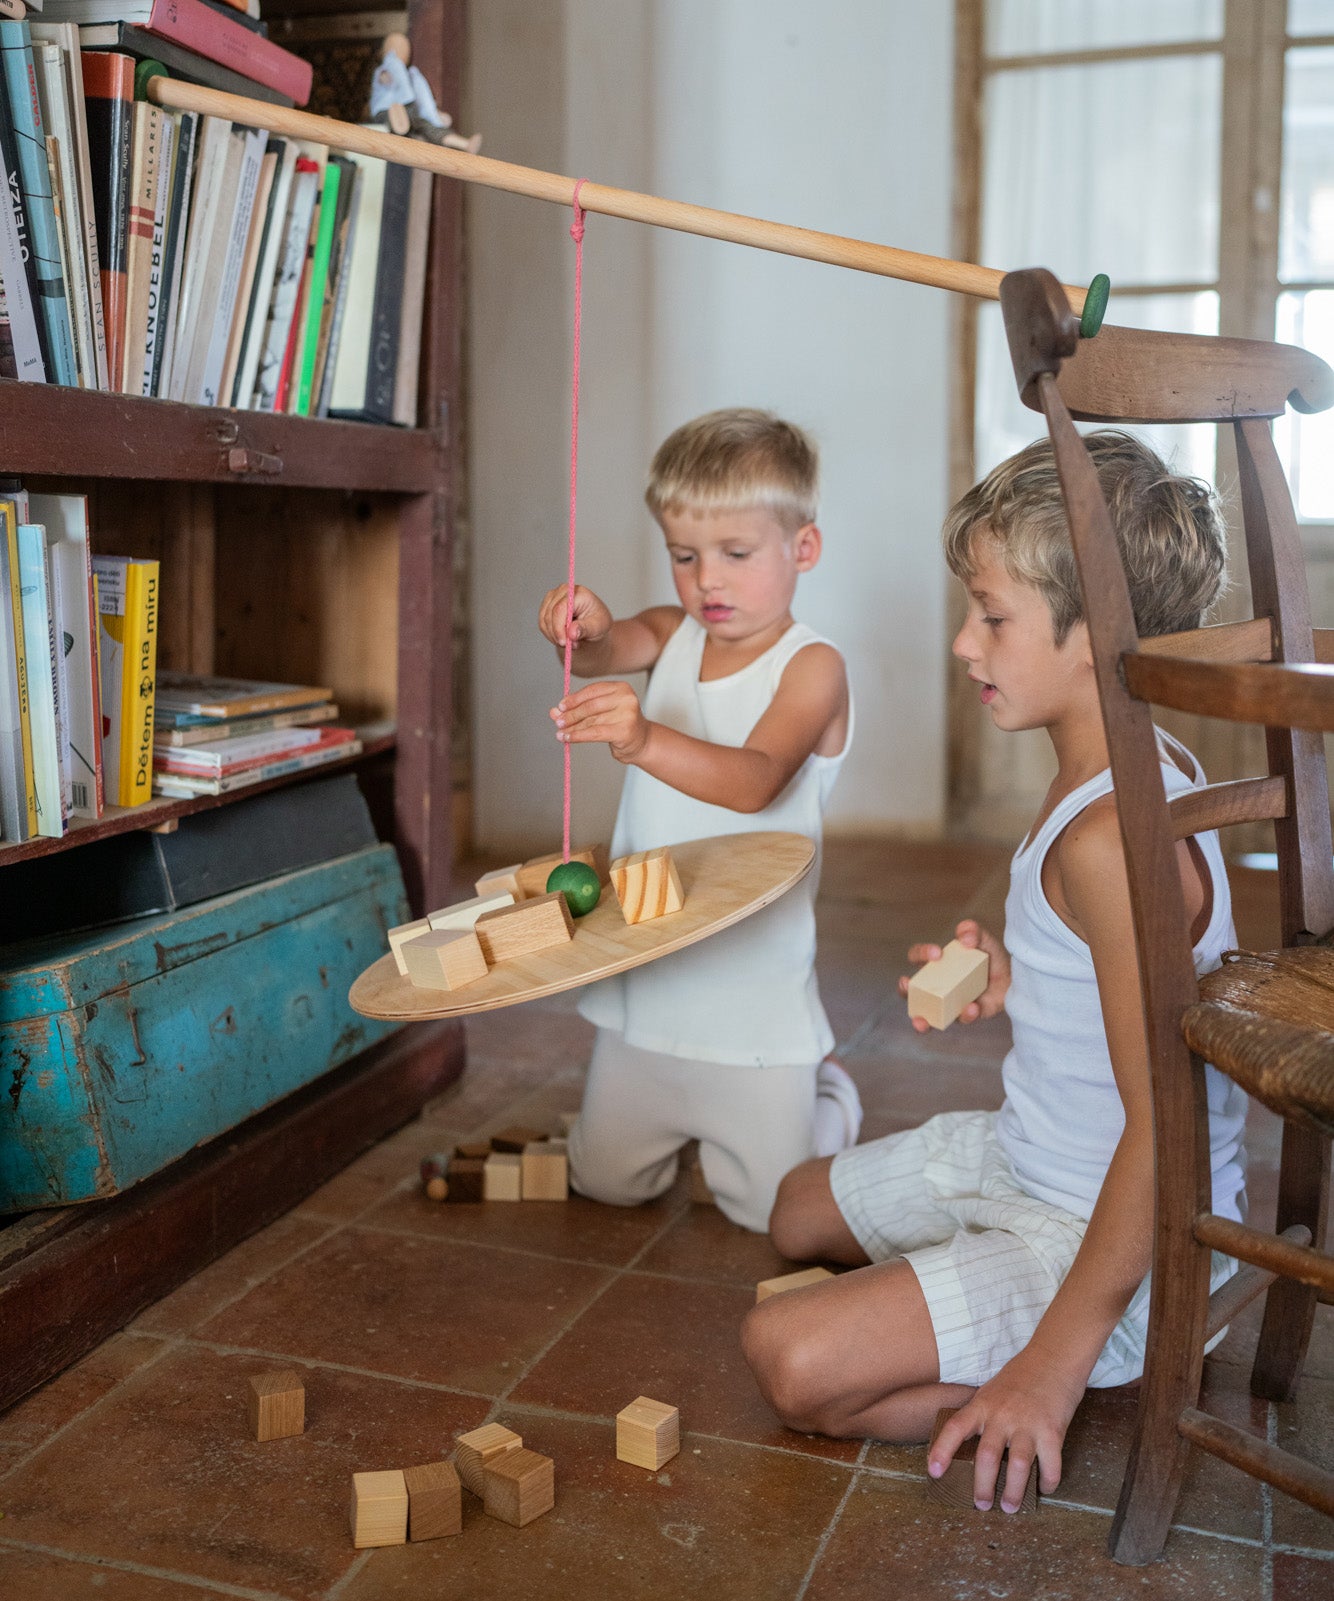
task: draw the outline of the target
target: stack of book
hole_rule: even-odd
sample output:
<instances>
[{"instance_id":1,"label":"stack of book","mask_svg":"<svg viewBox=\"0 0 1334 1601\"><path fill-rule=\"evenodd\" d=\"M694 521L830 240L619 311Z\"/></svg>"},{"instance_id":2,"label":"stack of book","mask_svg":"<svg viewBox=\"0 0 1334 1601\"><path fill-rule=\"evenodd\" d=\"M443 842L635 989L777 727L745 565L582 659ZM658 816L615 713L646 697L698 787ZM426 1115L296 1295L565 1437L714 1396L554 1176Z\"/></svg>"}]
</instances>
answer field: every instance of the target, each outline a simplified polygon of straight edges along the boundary
<instances>
[{"instance_id":1,"label":"stack of book","mask_svg":"<svg viewBox=\"0 0 1334 1601\"><path fill-rule=\"evenodd\" d=\"M0 492L0 836L7 842L64 835L71 817L100 818L105 805L136 806L151 798L155 675L159 606L159 573L157 561L91 554L87 498L76 494L31 494L11 481Z\"/></svg>"},{"instance_id":2,"label":"stack of book","mask_svg":"<svg viewBox=\"0 0 1334 1601\"><path fill-rule=\"evenodd\" d=\"M213 405L414 426L431 197L430 175L195 113L170 111L133 98L136 60L153 56L183 78L289 105L310 95L310 66L269 41L249 0L46 0L42 22L0 20L0 155L8 181L0 190L0 375Z\"/></svg>"},{"instance_id":3,"label":"stack of book","mask_svg":"<svg viewBox=\"0 0 1334 1601\"><path fill-rule=\"evenodd\" d=\"M153 751L153 790L159 795L175 797L226 793L358 754L362 747L353 728L330 726L337 713L330 690L317 687L162 672L157 687L158 718Z\"/></svg>"}]
</instances>

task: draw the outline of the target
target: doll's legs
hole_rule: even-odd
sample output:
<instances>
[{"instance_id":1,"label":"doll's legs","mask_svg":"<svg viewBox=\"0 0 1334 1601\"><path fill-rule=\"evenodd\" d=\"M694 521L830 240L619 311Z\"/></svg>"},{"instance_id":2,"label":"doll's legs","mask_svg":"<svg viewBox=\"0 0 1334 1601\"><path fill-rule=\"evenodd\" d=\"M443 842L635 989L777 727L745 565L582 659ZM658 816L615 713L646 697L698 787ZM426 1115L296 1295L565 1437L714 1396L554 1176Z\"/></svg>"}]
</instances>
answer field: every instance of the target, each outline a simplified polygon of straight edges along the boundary
<instances>
[{"instance_id":1,"label":"doll's legs","mask_svg":"<svg viewBox=\"0 0 1334 1601\"><path fill-rule=\"evenodd\" d=\"M765 1232L779 1185L788 1171L811 1155L816 1096L815 1066L741 1066L729 1064L691 1063L684 1083L689 1093L688 1128L699 1139L701 1168L719 1209L732 1221L756 1232Z\"/></svg>"}]
</instances>

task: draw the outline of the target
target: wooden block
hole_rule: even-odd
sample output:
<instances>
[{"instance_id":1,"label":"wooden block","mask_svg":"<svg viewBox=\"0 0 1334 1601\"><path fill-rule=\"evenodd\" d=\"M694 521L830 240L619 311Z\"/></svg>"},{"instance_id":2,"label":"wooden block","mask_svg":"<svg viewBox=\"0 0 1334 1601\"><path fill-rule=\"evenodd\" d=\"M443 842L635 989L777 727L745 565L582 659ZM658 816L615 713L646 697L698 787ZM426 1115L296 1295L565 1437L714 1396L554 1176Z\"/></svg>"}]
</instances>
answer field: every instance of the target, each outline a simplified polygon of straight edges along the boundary
<instances>
[{"instance_id":1,"label":"wooden block","mask_svg":"<svg viewBox=\"0 0 1334 1601\"><path fill-rule=\"evenodd\" d=\"M509 893L516 902L522 898L517 876L522 864L515 864L508 867L494 870L483 875L475 882L476 896L481 897L504 892Z\"/></svg>"},{"instance_id":2,"label":"wooden block","mask_svg":"<svg viewBox=\"0 0 1334 1601\"><path fill-rule=\"evenodd\" d=\"M424 918L388 929L387 939L400 975L407 976L408 971L401 947L408 942L431 932L429 922Z\"/></svg>"},{"instance_id":3,"label":"wooden block","mask_svg":"<svg viewBox=\"0 0 1334 1601\"><path fill-rule=\"evenodd\" d=\"M527 1145L522 1156L522 1196L524 1201L564 1201L568 1199L568 1154L564 1140L547 1140Z\"/></svg>"},{"instance_id":4,"label":"wooden block","mask_svg":"<svg viewBox=\"0 0 1334 1601\"><path fill-rule=\"evenodd\" d=\"M434 932L452 929L473 929L479 916L515 903L519 896L507 889L478 895L471 899L457 903L427 914L427 921Z\"/></svg>"},{"instance_id":5,"label":"wooden block","mask_svg":"<svg viewBox=\"0 0 1334 1601\"><path fill-rule=\"evenodd\" d=\"M611 864L611 881L627 924L635 924L680 911L685 902L677 872L667 847L660 847L652 851L636 853L619 859Z\"/></svg>"},{"instance_id":6,"label":"wooden block","mask_svg":"<svg viewBox=\"0 0 1334 1601\"><path fill-rule=\"evenodd\" d=\"M690 1165L688 1177L690 1203L698 1205L716 1205L715 1199L706 1179L700 1162L697 1157Z\"/></svg>"},{"instance_id":7,"label":"wooden block","mask_svg":"<svg viewBox=\"0 0 1334 1601\"><path fill-rule=\"evenodd\" d=\"M409 1500L404 1474L401 1469L356 1473L352 1477L351 1528L354 1547L363 1548L404 1544L407 1538Z\"/></svg>"},{"instance_id":8,"label":"wooden block","mask_svg":"<svg viewBox=\"0 0 1334 1601\"><path fill-rule=\"evenodd\" d=\"M974 1435L960 1446L943 1475L938 1480L928 1476L926 1481L928 1492L932 1499L950 1508L972 1512L982 1510L976 1507L974 1492L975 1457L979 1439ZM1018 1512L1036 1512L1038 1505L1037 1482L1038 1464L1035 1460L1032 1465ZM1001 1512L1001 1496L1008 1460L1007 1452L1002 1458L993 1505L989 1510ZM943 1408L938 1411L931 1437L933 1445L944 1425L957 1409Z\"/></svg>"},{"instance_id":9,"label":"wooden block","mask_svg":"<svg viewBox=\"0 0 1334 1601\"><path fill-rule=\"evenodd\" d=\"M404 1470L404 1478L409 1500L408 1521L408 1539L412 1542L459 1534L462 1530L462 1511L460 1479L455 1466L449 1462L441 1461Z\"/></svg>"},{"instance_id":10,"label":"wooden block","mask_svg":"<svg viewBox=\"0 0 1334 1601\"><path fill-rule=\"evenodd\" d=\"M963 946L958 940L952 940L943 948L941 958L922 967L910 980L907 999L909 1017L923 1017L933 1028L944 1029L956 1019L963 1008L982 994L988 984L989 960L984 951Z\"/></svg>"},{"instance_id":11,"label":"wooden block","mask_svg":"<svg viewBox=\"0 0 1334 1601\"><path fill-rule=\"evenodd\" d=\"M526 862L517 871L516 877L520 892L525 899L543 896L546 892L546 882L553 868L563 860L563 852L558 851ZM596 870L600 882L606 884L608 877L608 854L605 845L595 845L571 851L570 860L584 863Z\"/></svg>"},{"instance_id":12,"label":"wooden block","mask_svg":"<svg viewBox=\"0 0 1334 1601\"><path fill-rule=\"evenodd\" d=\"M516 1527L522 1527L554 1507L554 1465L551 1459L529 1449L521 1448L500 1455L486 1464L483 1473L485 1512Z\"/></svg>"},{"instance_id":13,"label":"wooden block","mask_svg":"<svg viewBox=\"0 0 1334 1601\"><path fill-rule=\"evenodd\" d=\"M451 1159L446 1176L448 1191L446 1199L450 1202L479 1202L483 1199L485 1162L480 1159L455 1157Z\"/></svg>"},{"instance_id":14,"label":"wooden block","mask_svg":"<svg viewBox=\"0 0 1334 1601\"><path fill-rule=\"evenodd\" d=\"M522 1170L523 1160L520 1154L505 1152L493 1152L485 1159L483 1193L486 1201L520 1201L522 1197Z\"/></svg>"},{"instance_id":15,"label":"wooden block","mask_svg":"<svg viewBox=\"0 0 1334 1601\"><path fill-rule=\"evenodd\" d=\"M476 1495L483 1496L483 1473L486 1466L501 1455L521 1448L523 1443L520 1435L494 1422L459 1437L455 1455L455 1464L463 1484Z\"/></svg>"},{"instance_id":16,"label":"wooden block","mask_svg":"<svg viewBox=\"0 0 1334 1601\"><path fill-rule=\"evenodd\" d=\"M573 920L565 896L557 891L484 914L475 925L475 931L488 965L532 954L573 939Z\"/></svg>"},{"instance_id":17,"label":"wooden block","mask_svg":"<svg viewBox=\"0 0 1334 1601\"><path fill-rule=\"evenodd\" d=\"M557 1121L560 1137L568 1139L573 1126L579 1115L577 1111L562 1111L557 1116Z\"/></svg>"},{"instance_id":18,"label":"wooden block","mask_svg":"<svg viewBox=\"0 0 1334 1601\"><path fill-rule=\"evenodd\" d=\"M294 1370L282 1370L251 1377L248 1389L248 1410L251 1431L258 1442L299 1435L304 1432L304 1389L302 1380Z\"/></svg>"},{"instance_id":19,"label":"wooden block","mask_svg":"<svg viewBox=\"0 0 1334 1601\"><path fill-rule=\"evenodd\" d=\"M486 976L488 965L476 933L469 928L433 931L404 942L398 952L414 986L426 989L449 991L457 990Z\"/></svg>"},{"instance_id":20,"label":"wooden block","mask_svg":"<svg viewBox=\"0 0 1334 1601\"><path fill-rule=\"evenodd\" d=\"M455 1147L454 1156L459 1159L484 1161L491 1153L491 1147L489 1142L462 1143Z\"/></svg>"},{"instance_id":21,"label":"wooden block","mask_svg":"<svg viewBox=\"0 0 1334 1601\"><path fill-rule=\"evenodd\" d=\"M656 1470L679 1452L679 1410L641 1395L616 1415L616 1455L619 1460L644 1468Z\"/></svg>"},{"instance_id":22,"label":"wooden block","mask_svg":"<svg viewBox=\"0 0 1334 1601\"><path fill-rule=\"evenodd\" d=\"M756 1305L773 1295L821 1282L834 1276L830 1271L822 1267L815 1267L792 1274L778 1276L756 1284Z\"/></svg>"},{"instance_id":23,"label":"wooden block","mask_svg":"<svg viewBox=\"0 0 1334 1601\"><path fill-rule=\"evenodd\" d=\"M529 1144L540 1142L547 1137L545 1131L521 1126L510 1126L492 1135L490 1141L490 1149L494 1151L521 1154Z\"/></svg>"}]
</instances>

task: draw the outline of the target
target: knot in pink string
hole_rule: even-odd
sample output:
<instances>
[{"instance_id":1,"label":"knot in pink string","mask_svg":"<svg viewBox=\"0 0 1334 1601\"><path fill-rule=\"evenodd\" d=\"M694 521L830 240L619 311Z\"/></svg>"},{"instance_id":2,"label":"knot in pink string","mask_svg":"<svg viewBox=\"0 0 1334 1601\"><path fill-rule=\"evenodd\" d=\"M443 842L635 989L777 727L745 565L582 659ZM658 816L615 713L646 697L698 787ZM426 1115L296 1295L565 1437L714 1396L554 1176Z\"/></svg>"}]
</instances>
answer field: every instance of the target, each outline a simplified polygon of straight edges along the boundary
<instances>
[{"instance_id":1,"label":"knot in pink string","mask_svg":"<svg viewBox=\"0 0 1334 1601\"><path fill-rule=\"evenodd\" d=\"M579 178L575 184L572 199L574 218L569 230L570 235L577 245L582 242L585 230L585 212L579 203L579 194L586 180Z\"/></svg>"},{"instance_id":2,"label":"knot in pink string","mask_svg":"<svg viewBox=\"0 0 1334 1601\"><path fill-rule=\"evenodd\" d=\"M569 233L576 246L574 297L568 559L566 622L563 671L563 698L568 698L570 690L573 642L571 636L574 612L577 509L578 431L580 373L583 242L585 229L585 213L579 204L579 195L585 180L576 180L572 198L574 217ZM563 747L563 837L562 858L565 863L570 860L571 818L571 751L567 740Z\"/></svg>"}]
</instances>

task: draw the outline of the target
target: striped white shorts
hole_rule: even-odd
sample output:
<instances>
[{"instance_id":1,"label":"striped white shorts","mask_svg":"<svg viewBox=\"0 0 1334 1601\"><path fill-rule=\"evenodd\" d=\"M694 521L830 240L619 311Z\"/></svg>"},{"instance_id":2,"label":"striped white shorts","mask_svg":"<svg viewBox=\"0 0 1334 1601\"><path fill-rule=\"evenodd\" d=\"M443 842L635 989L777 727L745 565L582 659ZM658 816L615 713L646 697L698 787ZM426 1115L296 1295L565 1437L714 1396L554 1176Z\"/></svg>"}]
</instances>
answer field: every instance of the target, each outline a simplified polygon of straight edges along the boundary
<instances>
[{"instance_id":1,"label":"striped white shorts","mask_svg":"<svg viewBox=\"0 0 1334 1601\"><path fill-rule=\"evenodd\" d=\"M994 1133L994 1112L955 1112L938 1115L921 1126L846 1150L834 1158L830 1173L832 1195L852 1233L874 1263L903 1255L913 1268L926 1300L938 1346L941 1382L977 1386L987 1381L1026 1345L1073 1262L1087 1227L1086 1220L1021 1190ZM1146 1275L1110 1337L1090 1377L1090 1388L1126 1384L1142 1374L1149 1307L1149 1279ZM1214 1253L1211 1289L1237 1269L1234 1260Z\"/></svg>"}]
</instances>

